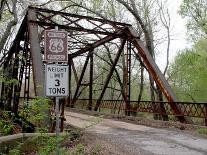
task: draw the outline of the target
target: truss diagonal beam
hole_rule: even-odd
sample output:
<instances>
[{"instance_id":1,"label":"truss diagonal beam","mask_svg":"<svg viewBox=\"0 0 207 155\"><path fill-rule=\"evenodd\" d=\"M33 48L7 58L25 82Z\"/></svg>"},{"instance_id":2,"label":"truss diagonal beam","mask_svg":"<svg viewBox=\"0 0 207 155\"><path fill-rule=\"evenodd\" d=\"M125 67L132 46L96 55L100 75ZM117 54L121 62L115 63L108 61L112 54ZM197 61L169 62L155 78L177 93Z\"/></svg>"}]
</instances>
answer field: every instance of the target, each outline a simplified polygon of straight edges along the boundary
<instances>
[{"instance_id":1,"label":"truss diagonal beam","mask_svg":"<svg viewBox=\"0 0 207 155\"><path fill-rule=\"evenodd\" d=\"M88 62L90 57L91 53L89 52L86 58L82 71L79 79L77 85L75 93L73 99L73 103L72 101L71 107L73 107L78 94L79 89L81 85L83 77L85 73Z\"/></svg>"},{"instance_id":2,"label":"truss diagonal beam","mask_svg":"<svg viewBox=\"0 0 207 155\"><path fill-rule=\"evenodd\" d=\"M123 39L121 46L119 49L119 51L118 51L114 61L112 65L109 73L105 81L103 89L96 103L95 109L93 110L97 111L102 99L107 88L108 84L115 69L117 63L122 52L124 48L125 42L126 44L126 39Z\"/></svg>"},{"instance_id":3,"label":"truss diagonal beam","mask_svg":"<svg viewBox=\"0 0 207 155\"><path fill-rule=\"evenodd\" d=\"M129 33L134 37L130 37L130 40L137 49L139 53L136 53L138 57L141 56L145 65L147 68L150 74L158 85L168 100L172 109L177 115L181 115L182 116L177 116L180 122L187 123L192 123L192 121L188 118L182 115L182 108L177 105L176 102L178 102L178 100L172 89L162 73L158 67L147 49L140 40L136 38L137 35L135 31L130 27L129 28Z\"/></svg>"},{"instance_id":4,"label":"truss diagonal beam","mask_svg":"<svg viewBox=\"0 0 207 155\"><path fill-rule=\"evenodd\" d=\"M87 46L84 48L74 53L70 54L69 55L70 58L73 58L78 56L79 55L86 53L86 52L91 50L108 42L117 38L119 36L107 36L105 37L100 40L99 40L92 44Z\"/></svg>"}]
</instances>

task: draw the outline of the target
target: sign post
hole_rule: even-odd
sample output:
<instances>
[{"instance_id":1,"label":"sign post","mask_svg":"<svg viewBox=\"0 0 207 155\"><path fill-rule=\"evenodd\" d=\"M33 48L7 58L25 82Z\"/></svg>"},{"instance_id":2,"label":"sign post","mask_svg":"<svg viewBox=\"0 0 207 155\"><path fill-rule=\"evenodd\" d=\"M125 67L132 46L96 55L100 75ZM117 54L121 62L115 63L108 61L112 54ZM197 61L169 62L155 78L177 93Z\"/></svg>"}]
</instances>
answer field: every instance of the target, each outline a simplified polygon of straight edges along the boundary
<instances>
[{"instance_id":1,"label":"sign post","mask_svg":"<svg viewBox=\"0 0 207 155\"><path fill-rule=\"evenodd\" d=\"M45 48L44 49L45 57L45 61L48 62L56 62L56 64L50 64L46 65L46 92L46 96L55 97L56 107L55 105L56 121L56 133L57 145L56 154L59 155L59 140L60 124L59 117L60 119L60 114L59 97L63 97L68 96L68 79L68 65L59 65L58 62L63 62L67 63L68 61L68 42L67 37L68 35L66 31L58 31L58 27L57 26L55 30L45 30L44 44Z\"/></svg>"},{"instance_id":2,"label":"sign post","mask_svg":"<svg viewBox=\"0 0 207 155\"><path fill-rule=\"evenodd\" d=\"M56 104L55 108L56 118L56 128L57 146L57 153L55 154L59 155L59 140L60 124L59 117L60 119L59 97L63 97L68 96L68 86L69 82L68 75L68 66L69 65L48 64L50 65L46 65L46 96L53 96L57 98L55 98Z\"/></svg>"},{"instance_id":3,"label":"sign post","mask_svg":"<svg viewBox=\"0 0 207 155\"><path fill-rule=\"evenodd\" d=\"M59 122L60 114L59 101L59 97L56 97L55 99L56 107L55 108L56 112L55 110L56 114L56 155L59 155L59 139L60 127L59 129L60 125L60 120Z\"/></svg>"}]
</instances>

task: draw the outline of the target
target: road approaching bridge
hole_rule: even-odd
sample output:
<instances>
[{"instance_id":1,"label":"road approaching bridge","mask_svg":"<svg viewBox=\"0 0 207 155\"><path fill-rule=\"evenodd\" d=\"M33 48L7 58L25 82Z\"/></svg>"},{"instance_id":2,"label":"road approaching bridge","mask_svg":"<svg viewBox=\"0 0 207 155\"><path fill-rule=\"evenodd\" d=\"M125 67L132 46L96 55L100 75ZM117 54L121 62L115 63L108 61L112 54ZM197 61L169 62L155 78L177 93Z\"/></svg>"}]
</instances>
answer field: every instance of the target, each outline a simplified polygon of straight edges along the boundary
<instances>
[{"instance_id":1,"label":"road approaching bridge","mask_svg":"<svg viewBox=\"0 0 207 155\"><path fill-rule=\"evenodd\" d=\"M110 119L106 119L73 112L65 111L66 123L70 124L77 127L83 128L88 127L86 131L95 135L98 139L103 140L107 143L114 146L118 150L124 154L133 155L207 155L207 139L196 136L191 135L182 131L178 131L163 129L154 128L140 125L137 125L120 121Z\"/></svg>"}]
</instances>

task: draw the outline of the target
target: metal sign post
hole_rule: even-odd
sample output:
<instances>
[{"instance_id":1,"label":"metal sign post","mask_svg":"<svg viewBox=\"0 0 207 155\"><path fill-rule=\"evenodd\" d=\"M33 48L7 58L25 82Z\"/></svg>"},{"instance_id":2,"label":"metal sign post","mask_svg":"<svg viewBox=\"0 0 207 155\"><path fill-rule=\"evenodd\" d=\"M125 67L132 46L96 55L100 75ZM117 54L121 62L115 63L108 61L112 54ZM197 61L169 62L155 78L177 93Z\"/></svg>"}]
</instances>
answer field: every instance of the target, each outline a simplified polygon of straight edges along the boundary
<instances>
[{"instance_id":1,"label":"metal sign post","mask_svg":"<svg viewBox=\"0 0 207 155\"><path fill-rule=\"evenodd\" d=\"M58 111L60 111L59 104L59 97L54 98L56 99L56 105L55 109L56 117L56 139L57 143L56 146L57 144L56 149L56 155L57 155L61 154L59 152L59 140L60 126L60 121L59 120L60 116L60 112Z\"/></svg>"},{"instance_id":2,"label":"metal sign post","mask_svg":"<svg viewBox=\"0 0 207 155\"><path fill-rule=\"evenodd\" d=\"M59 155L59 143L60 123L60 110L59 97L63 97L68 96L68 80L69 82L68 75L68 65L59 65L58 62L68 62L68 44L67 37L68 35L66 31L58 31L58 27L56 27L55 30L45 30L45 40L44 44L45 46L44 50L45 56L45 61L50 62L56 62L56 64L52 64L46 65L46 92L46 96L51 96L55 97L56 107L55 105L56 123L56 137L57 143L56 154Z\"/></svg>"},{"instance_id":3,"label":"metal sign post","mask_svg":"<svg viewBox=\"0 0 207 155\"><path fill-rule=\"evenodd\" d=\"M60 119L59 121L60 116L60 112L59 97L63 97L68 96L68 89L69 84L68 75L68 65L50 64L48 65L46 65L46 88L46 96L53 96L55 97L56 107L55 105L56 123L56 128L57 146L57 155L59 155L59 141L60 123Z\"/></svg>"}]
</instances>

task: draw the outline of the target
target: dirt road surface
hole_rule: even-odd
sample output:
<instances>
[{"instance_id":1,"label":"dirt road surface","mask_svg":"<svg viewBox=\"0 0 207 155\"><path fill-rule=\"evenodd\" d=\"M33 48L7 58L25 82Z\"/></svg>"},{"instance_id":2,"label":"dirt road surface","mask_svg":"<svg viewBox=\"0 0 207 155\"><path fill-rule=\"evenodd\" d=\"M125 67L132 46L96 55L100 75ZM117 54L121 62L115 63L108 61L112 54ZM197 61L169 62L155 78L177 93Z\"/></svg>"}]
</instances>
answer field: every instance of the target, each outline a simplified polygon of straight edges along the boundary
<instances>
[{"instance_id":1,"label":"dirt road surface","mask_svg":"<svg viewBox=\"0 0 207 155\"><path fill-rule=\"evenodd\" d=\"M134 155L207 155L207 139L195 136L185 133L181 131L175 131L171 130L154 128L150 127L123 122L115 120L108 119L104 119L100 117L89 116L89 115L71 112L66 111L65 114L66 118L66 122L74 126L82 128L86 128L86 132L95 134L97 143L100 141L101 145L104 141L113 151L109 154L125 155L123 154Z\"/></svg>"}]
</instances>

